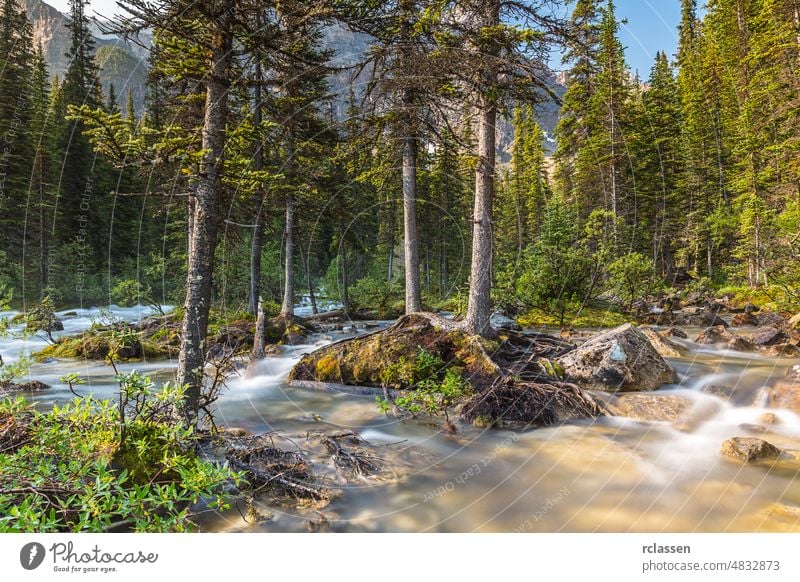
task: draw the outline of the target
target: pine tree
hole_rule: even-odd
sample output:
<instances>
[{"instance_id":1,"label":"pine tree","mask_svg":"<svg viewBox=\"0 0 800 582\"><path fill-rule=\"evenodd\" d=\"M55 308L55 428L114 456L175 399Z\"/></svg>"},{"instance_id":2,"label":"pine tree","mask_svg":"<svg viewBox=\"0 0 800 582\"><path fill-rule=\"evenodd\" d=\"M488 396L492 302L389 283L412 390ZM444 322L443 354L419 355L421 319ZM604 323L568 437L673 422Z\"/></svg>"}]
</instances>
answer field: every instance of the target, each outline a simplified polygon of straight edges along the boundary
<instances>
[{"instance_id":1,"label":"pine tree","mask_svg":"<svg viewBox=\"0 0 800 582\"><path fill-rule=\"evenodd\" d=\"M3 64L0 68L0 135L3 143L0 149L0 247L8 258L17 264L21 259L26 245L23 215L30 202L27 198L28 182L31 173L32 149L30 126L31 88L31 26L24 11L16 0L1 0L0 5L0 52L3 56Z\"/></svg>"}]
</instances>

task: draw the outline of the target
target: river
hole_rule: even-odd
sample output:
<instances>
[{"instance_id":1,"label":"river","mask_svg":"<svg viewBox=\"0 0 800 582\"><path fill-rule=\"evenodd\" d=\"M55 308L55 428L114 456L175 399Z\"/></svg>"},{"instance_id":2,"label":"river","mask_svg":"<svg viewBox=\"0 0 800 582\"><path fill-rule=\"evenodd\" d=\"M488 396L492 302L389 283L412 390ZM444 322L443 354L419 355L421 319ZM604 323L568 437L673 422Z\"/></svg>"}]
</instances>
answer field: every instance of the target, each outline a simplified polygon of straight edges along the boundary
<instances>
[{"instance_id":1,"label":"river","mask_svg":"<svg viewBox=\"0 0 800 582\"><path fill-rule=\"evenodd\" d=\"M790 411L752 406L760 388L786 375L800 360L724 351L677 339L689 350L685 357L667 359L680 375L679 384L662 387L660 393L681 395L694 403L678 423L638 421L614 416L521 432L461 426L458 435L447 435L428 422L402 421L381 415L372 398L317 392L289 387L284 379L301 354L346 334L338 332L314 337L309 345L282 348L281 354L264 359L253 375L234 377L218 403L217 422L223 426L243 428L254 432L277 431L303 450L308 433L355 431L370 443L369 449L385 462L385 471L377 476L352 480L339 488L332 502L322 509L261 507L272 519L248 525L237 510L203 517L203 529L214 531L305 531L308 521L324 516L333 531L453 532L537 532L800 531L800 481L793 470L745 466L724 459L718 454L723 440L735 436L755 436L747 425L757 425L768 411L778 418L764 438L783 449L800 449L800 417ZM112 369L100 362L60 361L33 365L29 376L52 385L53 389L28 397L43 408L72 397L57 378L74 371L89 381L79 391L112 398L115 388ZM46 345L43 339L0 338L0 352L7 362ZM136 369L161 379L170 378L175 361L124 363L121 370ZM65 334L86 329L99 314L98 310L75 310L75 316L64 317ZM148 308L112 309L114 316L132 321L149 313Z\"/></svg>"}]
</instances>

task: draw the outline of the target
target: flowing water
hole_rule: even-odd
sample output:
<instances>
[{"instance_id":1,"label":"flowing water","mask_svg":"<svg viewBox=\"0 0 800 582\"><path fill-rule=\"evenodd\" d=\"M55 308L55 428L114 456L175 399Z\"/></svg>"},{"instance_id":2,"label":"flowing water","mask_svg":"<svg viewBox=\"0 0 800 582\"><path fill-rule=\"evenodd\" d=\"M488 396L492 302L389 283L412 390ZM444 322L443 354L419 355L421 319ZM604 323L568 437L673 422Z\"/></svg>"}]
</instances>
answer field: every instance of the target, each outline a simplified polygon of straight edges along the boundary
<instances>
[{"instance_id":1,"label":"flowing water","mask_svg":"<svg viewBox=\"0 0 800 582\"><path fill-rule=\"evenodd\" d=\"M256 432L277 431L303 450L309 433L356 431L370 443L370 451L384 460L386 470L379 476L350 480L324 509L262 507L272 518L256 525L247 524L237 510L204 518L203 528L215 531L305 531L308 521L324 515L333 531L470 532L475 531L800 531L800 481L795 464L771 468L741 465L720 457L721 442L733 436L761 436L784 450L800 449L800 417L788 410L770 410L754 405L760 389L784 377L798 361L718 350L683 340L689 351L687 357L669 359L681 381L659 391L689 398L694 406L676 423L638 421L615 416L522 432L462 427L456 436L445 434L429 423L392 419L380 414L372 398L297 389L286 386L286 375L301 355L344 334L337 332L312 338L313 344L291 347L263 361L252 376L233 378L219 403L217 424ZM91 382L80 390L110 397L115 389L110 369L98 362L56 362L33 365L30 375L54 386L50 391L30 396L43 406L72 397L57 378L68 372L78 372ZM44 340L0 340L0 353L8 362L25 351L42 347ZM160 378L169 377L174 361L125 364L123 369L138 369ZM66 334L89 326L93 313L78 312L77 317L65 320ZM763 436L751 432L767 411L778 418ZM113 309L117 316L132 319L144 315L143 311Z\"/></svg>"}]
</instances>

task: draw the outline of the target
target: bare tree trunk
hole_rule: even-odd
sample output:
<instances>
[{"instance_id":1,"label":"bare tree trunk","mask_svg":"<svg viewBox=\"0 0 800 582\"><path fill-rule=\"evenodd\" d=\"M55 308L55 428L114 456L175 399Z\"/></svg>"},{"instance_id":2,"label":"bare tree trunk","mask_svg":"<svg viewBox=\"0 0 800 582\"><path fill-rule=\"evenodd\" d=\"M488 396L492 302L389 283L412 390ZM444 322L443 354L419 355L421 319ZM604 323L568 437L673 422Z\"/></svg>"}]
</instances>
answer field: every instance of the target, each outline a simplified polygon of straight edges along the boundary
<instances>
[{"instance_id":1,"label":"bare tree trunk","mask_svg":"<svg viewBox=\"0 0 800 582\"><path fill-rule=\"evenodd\" d=\"M387 282L391 282L394 274L395 237L396 207L395 209L394 197L389 202L390 219L389 222L389 246L388 261Z\"/></svg>"},{"instance_id":2,"label":"bare tree trunk","mask_svg":"<svg viewBox=\"0 0 800 582\"><path fill-rule=\"evenodd\" d=\"M497 109L495 104L484 101L479 114L478 158L476 173L475 196L473 218L473 238L470 283L467 314L465 320L465 327L468 332L485 336L493 334L490 324L491 310L492 259L492 214L496 149L496 125Z\"/></svg>"},{"instance_id":3,"label":"bare tree trunk","mask_svg":"<svg viewBox=\"0 0 800 582\"><path fill-rule=\"evenodd\" d=\"M294 230L295 224L294 209L294 201L292 195L287 195L286 200L285 223L285 239L284 292L281 310L281 316L285 318L292 318L294 315Z\"/></svg>"},{"instance_id":4,"label":"bare tree trunk","mask_svg":"<svg viewBox=\"0 0 800 582\"><path fill-rule=\"evenodd\" d=\"M182 408L182 415L189 426L196 426L204 374L205 356L205 344L213 283L214 259L219 225L222 190L221 179L228 109L228 81L230 77L232 58L232 35L230 29L229 12L223 9L218 17L210 21L211 55L210 70L206 80L206 99L204 120L202 130L202 148L204 152L196 188L190 223L189 253L184 316L182 323L181 344L177 372L177 382L187 387Z\"/></svg>"},{"instance_id":5,"label":"bare tree trunk","mask_svg":"<svg viewBox=\"0 0 800 582\"><path fill-rule=\"evenodd\" d=\"M404 217L404 250L405 272L405 310L406 314L421 311L419 244L417 224L416 199L417 159L416 141L414 137L408 136L403 139L402 166L403 201Z\"/></svg>"},{"instance_id":6,"label":"bare tree trunk","mask_svg":"<svg viewBox=\"0 0 800 582\"><path fill-rule=\"evenodd\" d=\"M342 286L343 284L342 293L343 312L347 313L350 309L349 296L349 283L347 261L347 251L346 244L342 241L341 250Z\"/></svg>"},{"instance_id":7,"label":"bare tree trunk","mask_svg":"<svg viewBox=\"0 0 800 582\"><path fill-rule=\"evenodd\" d=\"M309 241L309 247L308 252L306 252L303 258L307 286L313 314L317 314L319 313L316 301L310 267L310 263L311 241Z\"/></svg>"},{"instance_id":8,"label":"bare tree trunk","mask_svg":"<svg viewBox=\"0 0 800 582\"><path fill-rule=\"evenodd\" d=\"M254 345L251 357L251 362L257 361L263 359L265 356L266 332L266 318L261 298L259 298L257 308L257 318L254 339Z\"/></svg>"}]
</instances>

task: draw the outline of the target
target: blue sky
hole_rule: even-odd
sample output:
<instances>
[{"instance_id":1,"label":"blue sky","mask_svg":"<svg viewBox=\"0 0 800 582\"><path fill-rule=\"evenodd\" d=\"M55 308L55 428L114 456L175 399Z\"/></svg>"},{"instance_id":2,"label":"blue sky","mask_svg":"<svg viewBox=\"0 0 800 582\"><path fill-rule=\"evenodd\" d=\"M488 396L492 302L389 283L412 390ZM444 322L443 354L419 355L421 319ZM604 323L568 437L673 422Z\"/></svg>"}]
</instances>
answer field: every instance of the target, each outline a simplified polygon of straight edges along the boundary
<instances>
[{"instance_id":1,"label":"blue sky","mask_svg":"<svg viewBox=\"0 0 800 582\"><path fill-rule=\"evenodd\" d=\"M657 51L665 49L670 56L675 52L677 41L677 28L680 12L680 0L616 0L618 17L627 19L627 24L621 25L620 34L621 40L626 48L626 55L631 68L639 71L640 77L647 79ZM121 12L114 0L92 0L90 12L95 11L104 15L112 15ZM44 0L63 11L68 10L68 0Z\"/></svg>"}]
</instances>

